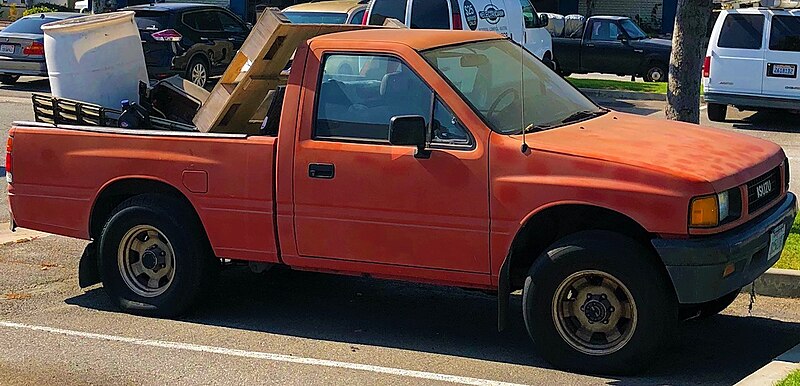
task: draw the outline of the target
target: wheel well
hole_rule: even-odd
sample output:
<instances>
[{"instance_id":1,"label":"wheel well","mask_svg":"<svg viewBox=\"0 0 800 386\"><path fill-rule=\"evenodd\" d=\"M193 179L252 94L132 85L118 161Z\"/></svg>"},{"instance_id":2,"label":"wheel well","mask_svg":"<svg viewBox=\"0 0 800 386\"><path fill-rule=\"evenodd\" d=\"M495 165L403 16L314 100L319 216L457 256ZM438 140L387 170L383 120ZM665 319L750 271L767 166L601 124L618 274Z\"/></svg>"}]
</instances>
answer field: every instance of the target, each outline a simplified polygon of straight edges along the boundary
<instances>
[{"instance_id":1,"label":"wheel well","mask_svg":"<svg viewBox=\"0 0 800 386\"><path fill-rule=\"evenodd\" d=\"M516 235L511 247L508 259L509 281L511 291L522 289L529 270L535 259L539 257L548 246L564 236L581 231L590 230L607 230L621 233L638 241L647 248L651 249L650 240L653 236L634 220L627 216L615 211L599 207L587 205L561 205L546 209L536 214L526 222Z\"/></svg>"},{"instance_id":2,"label":"wheel well","mask_svg":"<svg viewBox=\"0 0 800 386\"><path fill-rule=\"evenodd\" d=\"M191 72L191 63L196 59L198 59L204 62L209 69L210 71L210 63L209 56L204 52L195 52L197 53L193 54L187 63L187 70Z\"/></svg>"},{"instance_id":3,"label":"wheel well","mask_svg":"<svg viewBox=\"0 0 800 386\"><path fill-rule=\"evenodd\" d=\"M171 185L158 181L152 180L135 178L137 179L127 179L116 181L108 185L99 193L92 210L90 218L89 233L92 239L98 240L103 227L114 209L124 201L132 197L144 194L162 194L176 198L188 206L194 214L198 223L202 225L193 206L183 193Z\"/></svg>"}]
</instances>

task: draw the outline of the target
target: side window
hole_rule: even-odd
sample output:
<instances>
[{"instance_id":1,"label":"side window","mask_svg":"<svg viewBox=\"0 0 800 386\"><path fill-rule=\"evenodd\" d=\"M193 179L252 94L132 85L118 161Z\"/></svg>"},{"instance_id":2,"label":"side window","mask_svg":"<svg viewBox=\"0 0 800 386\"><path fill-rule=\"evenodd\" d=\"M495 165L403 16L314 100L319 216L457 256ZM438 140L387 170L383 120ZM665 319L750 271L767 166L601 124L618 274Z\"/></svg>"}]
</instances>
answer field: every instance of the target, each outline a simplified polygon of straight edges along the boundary
<instances>
[{"instance_id":1,"label":"side window","mask_svg":"<svg viewBox=\"0 0 800 386\"><path fill-rule=\"evenodd\" d=\"M222 26L219 17L217 16L218 12L199 11L201 12L194 12L185 14L183 18L184 22L191 27L199 31L222 31ZM191 19L192 24L186 21Z\"/></svg>"},{"instance_id":2,"label":"side window","mask_svg":"<svg viewBox=\"0 0 800 386\"><path fill-rule=\"evenodd\" d=\"M728 14L723 23L719 36L718 47L725 48L752 49L760 49L762 45L763 32L765 19L764 15L750 15Z\"/></svg>"},{"instance_id":3,"label":"side window","mask_svg":"<svg viewBox=\"0 0 800 386\"><path fill-rule=\"evenodd\" d=\"M244 26L240 22L230 15L226 13L222 12L216 12L219 18L221 25L223 31L233 33L241 33L245 31Z\"/></svg>"},{"instance_id":4,"label":"side window","mask_svg":"<svg viewBox=\"0 0 800 386\"><path fill-rule=\"evenodd\" d=\"M595 21L592 26L591 31L591 40L600 41L618 41L618 35L621 33L616 23L609 21Z\"/></svg>"},{"instance_id":5,"label":"side window","mask_svg":"<svg viewBox=\"0 0 800 386\"><path fill-rule=\"evenodd\" d=\"M529 0L519 0L521 4L525 28L536 28L537 13L536 13L535 9Z\"/></svg>"},{"instance_id":6,"label":"side window","mask_svg":"<svg viewBox=\"0 0 800 386\"><path fill-rule=\"evenodd\" d=\"M182 19L184 24L189 27L193 29L198 29L197 24L197 17L198 13L188 13L183 15Z\"/></svg>"},{"instance_id":7,"label":"side window","mask_svg":"<svg viewBox=\"0 0 800 386\"><path fill-rule=\"evenodd\" d=\"M785 51L800 52L800 16L773 16L770 37L769 49L776 51Z\"/></svg>"},{"instance_id":8,"label":"side window","mask_svg":"<svg viewBox=\"0 0 800 386\"><path fill-rule=\"evenodd\" d=\"M471 141L467 132L455 116L437 97L434 107L431 125L431 143L434 145L457 146L471 146Z\"/></svg>"},{"instance_id":9,"label":"side window","mask_svg":"<svg viewBox=\"0 0 800 386\"><path fill-rule=\"evenodd\" d=\"M370 25L383 25L386 18L393 18L398 20L405 25L406 17L406 0L375 0L372 5L372 9L368 23Z\"/></svg>"},{"instance_id":10,"label":"side window","mask_svg":"<svg viewBox=\"0 0 800 386\"><path fill-rule=\"evenodd\" d=\"M389 136L389 124L392 117L402 115L420 115L429 120L433 93L423 81L400 60L392 57L367 55L353 55L333 54L325 57L321 81L319 88L314 133L314 138L343 139L386 142Z\"/></svg>"},{"instance_id":11,"label":"side window","mask_svg":"<svg viewBox=\"0 0 800 386\"><path fill-rule=\"evenodd\" d=\"M362 9L354 13L351 20L349 24L353 24L360 25L362 22L366 9Z\"/></svg>"},{"instance_id":12,"label":"side window","mask_svg":"<svg viewBox=\"0 0 800 386\"><path fill-rule=\"evenodd\" d=\"M417 0L412 2L411 19L411 28L418 29L450 29L450 22L451 16L448 7L448 0Z\"/></svg>"}]
</instances>

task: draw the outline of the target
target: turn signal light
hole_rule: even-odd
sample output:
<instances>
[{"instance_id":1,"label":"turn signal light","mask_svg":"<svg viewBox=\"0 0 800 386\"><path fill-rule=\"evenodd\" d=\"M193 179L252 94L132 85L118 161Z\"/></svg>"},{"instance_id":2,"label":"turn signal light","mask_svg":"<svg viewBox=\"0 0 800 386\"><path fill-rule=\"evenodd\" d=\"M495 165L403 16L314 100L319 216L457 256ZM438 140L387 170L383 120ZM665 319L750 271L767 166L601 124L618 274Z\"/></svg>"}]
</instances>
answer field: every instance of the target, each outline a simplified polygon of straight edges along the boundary
<instances>
[{"instance_id":1,"label":"turn signal light","mask_svg":"<svg viewBox=\"0 0 800 386\"><path fill-rule=\"evenodd\" d=\"M29 56L40 56L44 55L44 47L42 43L37 42L33 42L30 46L25 47L23 50L23 54Z\"/></svg>"},{"instance_id":2,"label":"turn signal light","mask_svg":"<svg viewBox=\"0 0 800 386\"><path fill-rule=\"evenodd\" d=\"M719 206L716 195L710 195L696 198L692 200L689 213L690 218L689 223L689 227L713 227L719 225Z\"/></svg>"}]
</instances>

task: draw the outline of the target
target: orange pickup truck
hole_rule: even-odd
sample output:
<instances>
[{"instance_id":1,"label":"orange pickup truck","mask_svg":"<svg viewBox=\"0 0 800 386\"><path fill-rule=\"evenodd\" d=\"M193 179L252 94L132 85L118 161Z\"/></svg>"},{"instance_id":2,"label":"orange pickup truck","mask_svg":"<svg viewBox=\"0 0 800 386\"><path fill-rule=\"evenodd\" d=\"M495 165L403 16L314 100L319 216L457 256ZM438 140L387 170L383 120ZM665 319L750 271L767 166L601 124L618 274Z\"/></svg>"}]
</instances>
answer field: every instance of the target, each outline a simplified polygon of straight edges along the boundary
<instances>
[{"instance_id":1,"label":"orange pickup truck","mask_svg":"<svg viewBox=\"0 0 800 386\"><path fill-rule=\"evenodd\" d=\"M71 126L15 122L7 147L7 174L13 225L92 241L79 266L82 287L100 281L113 300L126 312L165 317L179 315L199 299L222 261L247 261L255 268L278 264L300 269L431 283L497 292L499 329L503 327L512 291L522 290L524 321L541 355L561 368L585 372L631 372L652 359L680 320L717 313L729 305L739 291L777 261L797 210L795 196L787 191L790 170L783 150L773 143L731 132L625 114L600 108L530 54L499 35L479 32L370 30L337 33L313 38L298 48L283 97L278 128L259 135L213 134Z\"/></svg>"}]
</instances>

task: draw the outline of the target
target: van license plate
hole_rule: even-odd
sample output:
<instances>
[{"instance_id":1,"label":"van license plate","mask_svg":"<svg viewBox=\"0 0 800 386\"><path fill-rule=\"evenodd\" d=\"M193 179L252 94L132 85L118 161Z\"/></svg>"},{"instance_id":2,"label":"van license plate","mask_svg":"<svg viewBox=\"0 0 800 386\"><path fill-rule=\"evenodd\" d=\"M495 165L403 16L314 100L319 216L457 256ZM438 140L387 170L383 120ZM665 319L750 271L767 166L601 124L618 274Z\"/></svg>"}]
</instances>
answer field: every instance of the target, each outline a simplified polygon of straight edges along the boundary
<instances>
[{"instance_id":1,"label":"van license plate","mask_svg":"<svg viewBox=\"0 0 800 386\"><path fill-rule=\"evenodd\" d=\"M0 53L7 54L13 54L14 52L14 45L0 45Z\"/></svg>"},{"instance_id":2,"label":"van license plate","mask_svg":"<svg viewBox=\"0 0 800 386\"><path fill-rule=\"evenodd\" d=\"M771 260L776 255L780 253L783 247L786 225L782 224L772 231L770 237L770 241L767 260Z\"/></svg>"},{"instance_id":3,"label":"van license plate","mask_svg":"<svg viewBox=\"0 0 800 386\"><path fill-rule=\"evenodd\" d=\"M797 65L793 64L773 64L771 62L768 66L770 71L767 73L771 76L780 77L796 78L797 74Z\"/></svg>"}]
</instances>

